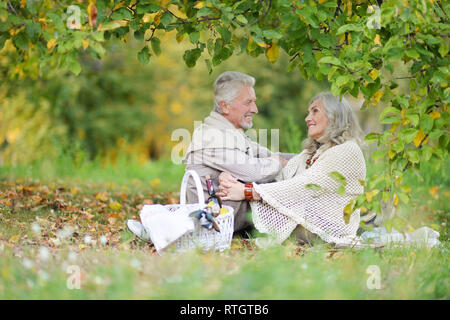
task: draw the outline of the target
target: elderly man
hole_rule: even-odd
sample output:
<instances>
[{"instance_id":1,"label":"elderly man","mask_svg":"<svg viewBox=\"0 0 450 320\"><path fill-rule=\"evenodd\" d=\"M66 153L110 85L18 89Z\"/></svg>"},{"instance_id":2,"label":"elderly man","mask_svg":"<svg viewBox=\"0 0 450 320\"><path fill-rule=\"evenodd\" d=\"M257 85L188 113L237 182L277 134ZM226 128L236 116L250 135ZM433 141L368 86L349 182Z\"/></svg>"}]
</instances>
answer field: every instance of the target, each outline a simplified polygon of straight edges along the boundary
<instances>
[{"instance_id":1,"label":"elderly man","mask_svg":"<svg viewBox=\"0 0 450 320\"><path fill-rule=\"evenodd\" d=\"M251 128L253 116L258 113L254 88L255 78L239 72L228 71L221 74L214 83L214 108L204 121L194 132L192 140L183 162L187 165L185 170L195 170L200 177L206 200L209 196L207 189L205 176L209 175L212 179L215 190L219 193L219 176L223 171L230 174L221 174L220 179L237 179L245 183L256 182L262 183L273 181L278 172L286 165L286 158L290 158L293 154L275 154L266 148L251 140L244 134L243 130ZM235 221L234 228L235 232L245 229L251 225L247 218L247 211L249 211L249 202L245 201L224 201L223 204L234 208ZM193 179L189 179L187 191L187 203L194 203L198 201L197 193Z\"/></svg>"}]
</instances>

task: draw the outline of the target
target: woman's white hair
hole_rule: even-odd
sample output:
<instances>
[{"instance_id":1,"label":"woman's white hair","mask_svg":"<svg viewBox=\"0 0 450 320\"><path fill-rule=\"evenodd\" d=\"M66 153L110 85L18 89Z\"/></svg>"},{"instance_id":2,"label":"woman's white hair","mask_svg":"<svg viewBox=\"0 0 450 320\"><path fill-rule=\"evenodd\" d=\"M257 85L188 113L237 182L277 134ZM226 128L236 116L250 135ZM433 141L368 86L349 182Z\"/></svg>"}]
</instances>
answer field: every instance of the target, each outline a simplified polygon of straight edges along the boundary
<instances>
[{"instance_id":1,"label":"woman's white hair","mask_svg":"<svg viewBox=\"0 0 450 320\"><path fill-rule=\"evenodd\" d=\"M322 92L312 98L309 104L310 105L317 100L321 100L328 118L329 122L323 135L317 139L307 138L303 144L304 149L308 150L307 153L311 155L315 153L320 148L322 152L333 146L344 143L346 141L353 140L359 144L361 143L361 139L362 131L359 125L358 120L349 103L345 98L339 96L335 96L330 92Z\"/></svg>"},{"instance_id":2,"label":"woman's white hair","mask_svg":"<svg viewBox=\"0 0 450 320\"><path fill-rule=\"evenodd\" d=\"M220 102L223 101L230 105L231 105L238 94L238 92L243 86L247 86L254 87L255 82L255 78L251 76L239 72L233 71L228 71L223 73L218 77L214 83L214 112L222 113Z\"/></svg>"}]
</instances>

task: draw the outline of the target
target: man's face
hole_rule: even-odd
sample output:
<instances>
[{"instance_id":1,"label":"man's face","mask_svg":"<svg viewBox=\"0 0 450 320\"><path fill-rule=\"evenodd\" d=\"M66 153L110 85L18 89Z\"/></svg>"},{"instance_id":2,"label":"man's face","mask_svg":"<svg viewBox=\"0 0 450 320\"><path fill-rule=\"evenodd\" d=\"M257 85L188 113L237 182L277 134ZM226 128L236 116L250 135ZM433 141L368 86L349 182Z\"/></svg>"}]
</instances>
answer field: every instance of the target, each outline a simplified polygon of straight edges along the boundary
<instances>
[{"instance_id":1,"label":"man's face","mask_svg":"<svg viewBox=\"0 0 450 320\"><path fill-rule=\"evenodd\" d=\"M229 120L237 129L247 129L251 128L253 124L252 121L253 115L259 113L256 104L256 98L254 88L250 86L243 86L238 92L237 96L234 100L231 106L225 103L226 102L221 102L222 112L223 110L223 116Z\"/></svg>"}]
</instances>

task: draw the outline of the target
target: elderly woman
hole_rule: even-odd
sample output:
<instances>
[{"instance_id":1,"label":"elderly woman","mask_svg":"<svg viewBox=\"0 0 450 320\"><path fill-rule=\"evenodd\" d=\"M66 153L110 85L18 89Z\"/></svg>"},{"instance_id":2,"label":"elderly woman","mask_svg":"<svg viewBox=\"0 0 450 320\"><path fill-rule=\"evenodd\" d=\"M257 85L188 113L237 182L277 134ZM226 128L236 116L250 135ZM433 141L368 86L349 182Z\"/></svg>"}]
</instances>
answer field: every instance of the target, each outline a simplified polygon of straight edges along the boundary
<instances>
[{"instance_id":1,"label":"elderly woman","mask_svg":"<svg viewBox=\"0 0 450 320\"><path fill-rule=\"evenodd\" d=\"M220 177L220 195L223 200L250 200L254 225L260 232L270 234L280 243L287 239L294 230L300 242L310 243L315 239L337 244L350 244L355 240L360 219L359 210L355 210L347 221L344 217L344 208L350 201L364 191L360 181L365 179L366 173L365 161L359 145L359 135L361 131L354 113L345 100L326 92L317 95L311 101L306 119L308 130L308 137L304 143L304 150L289 161L276 178L276 182L261 184L242 184L227 173L222 173ZM341 185L345 187L344 195Z\"/></svg>"}]
</instances>

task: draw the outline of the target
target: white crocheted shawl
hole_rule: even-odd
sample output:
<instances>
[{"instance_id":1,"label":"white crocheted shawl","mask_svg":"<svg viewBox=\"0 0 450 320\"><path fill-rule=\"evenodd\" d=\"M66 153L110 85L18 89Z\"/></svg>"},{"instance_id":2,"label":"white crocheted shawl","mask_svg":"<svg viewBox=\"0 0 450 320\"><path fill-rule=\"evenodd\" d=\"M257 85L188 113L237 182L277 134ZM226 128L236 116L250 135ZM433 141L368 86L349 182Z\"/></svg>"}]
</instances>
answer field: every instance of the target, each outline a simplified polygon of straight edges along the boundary
<instances>
[{"instance_id":1,"label":"white crocheted shawl","mask_svg":"<svg viewBox=\"0 0 450 320\"><path fill-rule=\"evenodd\" d=\"M253 221L258 231L270 234L280 243L287 239L298 224L317 235L328 243L345 244L351 244L358 240L356 233L359 226L360 216L359 210L355 210L350 217L349 224L345 223L344 216L344 208L352 199L365 191L359 180L366 180L366 168L363 154L358 144L353 141L348 141L328 149L322 153L316 153L317 159L311 167L306 169L307 154L305 150L290 160L286 166L277 177L276 182L264 184L253 183L255 189L261 196L264 201L255 201L251 202ZM337 190L342 183L329 173L339 172L346 180L345 195L337 194Z\"/></svg>"}]
</instances>

